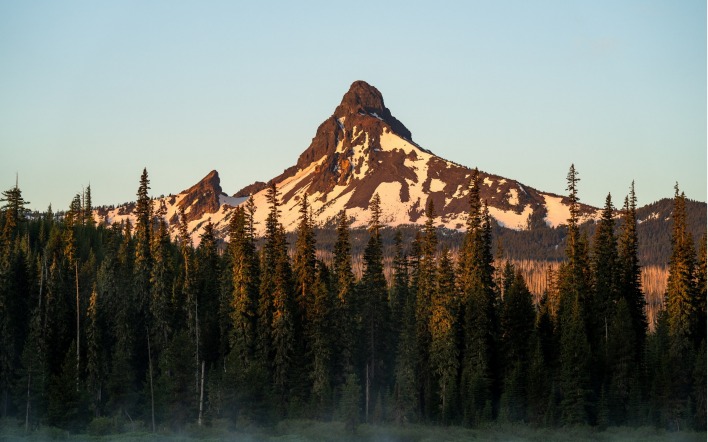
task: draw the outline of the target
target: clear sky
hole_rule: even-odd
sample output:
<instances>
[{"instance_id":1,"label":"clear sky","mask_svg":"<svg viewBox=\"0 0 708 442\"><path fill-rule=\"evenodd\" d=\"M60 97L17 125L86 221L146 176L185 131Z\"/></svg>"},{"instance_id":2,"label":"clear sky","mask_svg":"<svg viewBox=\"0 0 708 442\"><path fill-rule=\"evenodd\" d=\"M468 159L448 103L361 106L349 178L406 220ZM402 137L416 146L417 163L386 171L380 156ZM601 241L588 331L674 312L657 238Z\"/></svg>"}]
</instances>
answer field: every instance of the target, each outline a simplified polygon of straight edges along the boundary
<instances>
[{"instance_id":1,"label":"clear sky","mask_svg":"<svg viewBox=\"0 0 708 442\"><path fill-rule=\"evenodd\" d=\"M600 207L609 191L618 207L635 179L640 206L672 195L675 181L689 198L706 201L706 2L693 0L531 1L526 0L438 2L397 1L197 2L155 1L0 1L0 189L13 187L17 173L23 194L33 209L67 209L73 196L90 183L95 205L134 201L142 168L148 167L153 196L183 191L214 169L219 170L224 191L231 194L256 180L268 180L294 163L354 80L364 80L377 87L394 115L410 129L416 142L449 160L516 180L543 191L565 194L565 177L572 162L580 173L580 201Z\"/></svg>"}]
</instances>

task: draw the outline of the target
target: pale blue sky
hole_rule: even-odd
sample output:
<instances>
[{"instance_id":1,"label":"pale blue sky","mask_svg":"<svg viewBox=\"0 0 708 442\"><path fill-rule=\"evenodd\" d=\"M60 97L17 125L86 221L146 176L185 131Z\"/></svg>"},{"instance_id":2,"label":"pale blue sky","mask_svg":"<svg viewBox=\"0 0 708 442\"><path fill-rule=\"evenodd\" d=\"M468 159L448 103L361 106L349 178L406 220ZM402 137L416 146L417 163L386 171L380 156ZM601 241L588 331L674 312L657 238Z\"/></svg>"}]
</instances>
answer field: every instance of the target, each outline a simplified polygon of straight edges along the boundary
<instances>
[{"instance_id":1,"label":"pale blue sky","mask_svg":"<svg viewBox=\"0 0 708 442\"><path fill-rule=\"evenodd\" d=\"M268 180L292 165L314 136L317 126L330 115L353 80L364 80L379 88L393 114L411 130L415 141L446 159L516 180L543 191L565 194L565 176L572 162L580 172L580 201L600 207L609 191L619 207L634 178L641 205L672 195L675 180L690 198L706 201L706 1L480 1L448 2L376 1L332 2L16 1L0 0L0 189L12 188L18 172L21 190L33 209L44 210L51 201L55 210L67 208L74 194L90 182L95 205L134 201L141 169L147 166L154 196L185 190L215 168L220 172L223 190L231 194L255 180Z\"/></svg>"}]
</instances>

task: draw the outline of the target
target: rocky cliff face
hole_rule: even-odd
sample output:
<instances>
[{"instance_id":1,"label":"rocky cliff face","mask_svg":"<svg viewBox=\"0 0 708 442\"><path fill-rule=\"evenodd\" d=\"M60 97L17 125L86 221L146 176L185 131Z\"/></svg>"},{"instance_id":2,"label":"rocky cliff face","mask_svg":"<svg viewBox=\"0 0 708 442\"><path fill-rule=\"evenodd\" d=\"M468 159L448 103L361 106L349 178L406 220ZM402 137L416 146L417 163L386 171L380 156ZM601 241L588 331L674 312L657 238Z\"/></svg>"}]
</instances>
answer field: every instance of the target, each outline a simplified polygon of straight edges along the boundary
<instances>
[{"instance_id":1,"label":"rocky cliff face","mask_svg":"<svg viewBox=\"0 0 708 442\"><path fill-rule=\"evenodd\" d=\"M223 193L220 184L220 178L217 171L213 170L198 183L179 194L184 196L176 204L178 208L184 208L187 221L190 222L201 218L204 214L208 214L217 212L221 205L220 197Z\"/></svg>"}]
</instances>

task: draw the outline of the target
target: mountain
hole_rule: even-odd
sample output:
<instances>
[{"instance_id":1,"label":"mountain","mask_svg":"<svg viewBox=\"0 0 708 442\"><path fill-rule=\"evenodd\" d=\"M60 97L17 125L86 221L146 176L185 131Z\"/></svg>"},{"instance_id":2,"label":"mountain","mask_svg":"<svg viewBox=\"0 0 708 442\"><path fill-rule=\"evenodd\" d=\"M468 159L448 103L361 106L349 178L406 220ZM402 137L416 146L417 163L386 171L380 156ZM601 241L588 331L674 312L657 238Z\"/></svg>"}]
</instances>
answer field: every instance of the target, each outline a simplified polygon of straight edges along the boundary
<instances>
[{"instance_id":1,"label":"mountain","mask_svg":"<svg viewBox=\"0 0 708 442\"><path fill-rule=\"evenodd\" d=\"M369 220L368 205L375 192L381 196L384 223L390 226L425 223L424 211L429 198L433 201L437 215L435 222L439 226L455 230L464 229L468 207L468 191L472 169L442 158L417 144L408 128L391 114L379 90L363 81L355 81L332 114L319 126L311 143L300 155L295 165L268 181L276 183L281 199L281 221L288 232L297 227L300 200L307 195L317 222L322 225L330 223L342 209L346 209L354 227L366 226ZM212 171L197 184L177 194L155 200L155 208L165 203L170 228L175 234L180 206L184 208L195 245L205 223L211 220L220 235L225 236L229 218L234 208L252 196L256 206L255 220L257 228L263 229L269 209L266 199L266 181L256 182L229 196L221 190L218 172ZM480 171L482 199L487 201L490 213L500 226L516 230L522 230L535 226L558 227L569 218L568 201L565 196L540 191L511 179ZM113 209L98 209L96 215L98 220L109 223L132 218L133 205L127 204ZM599 213L598 209L583 204L581 214L584 219L595 219Z\"/></svg>"}]
</instances>

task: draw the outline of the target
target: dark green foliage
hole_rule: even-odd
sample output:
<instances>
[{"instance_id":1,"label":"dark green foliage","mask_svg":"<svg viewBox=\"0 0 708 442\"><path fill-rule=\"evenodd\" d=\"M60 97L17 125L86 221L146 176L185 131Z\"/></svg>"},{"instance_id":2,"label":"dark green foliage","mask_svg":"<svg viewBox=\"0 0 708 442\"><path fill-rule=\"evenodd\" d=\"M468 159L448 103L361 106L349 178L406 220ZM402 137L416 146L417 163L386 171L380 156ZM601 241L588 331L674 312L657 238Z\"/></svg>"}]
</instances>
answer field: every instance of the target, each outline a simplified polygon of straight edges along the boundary
<instances>
[{"instance_id":1,"label":"dark green foliage","mask_svg":"<svg viewBox=\"0 0 708 442\"><path fill-rule=\"evenodd\" d=\"M468 425L492 419L495 399L496 375L496 365L495 344L497 331L496 326L494 274L493 261L491 250L491 224L488 211L479 198L480 179L477 170L474 170L470 188L470 210L467 223L467 231L460 254L459 263L459 284L461 291L461 319L463 334L463 340L460 393L464 420Z\"/></svg>"},{"instance_id":2,"label":"dark green foliage","mask_svg":"<svg viewBox=\"0 0 708 442\"><path fill-rule=\"evenodd\" d=\"M446 423L456 408L457 388L457 376L459 368L459 349L457 341L456 324L458 298L455 285L454 268L447 249L444 249L441 255L435 282L435 287L431 301L431 306L429 320L430 348L430 369L432 377L436 382L437 400L438 410L441 422Z\"/></svg>"},{"instance_id":3,"label":"dark green foliage","mask_svg":"<svg viewBox=\"0 0 708 442\"><path fill-rule=\"evenodd\" d=\"M340 414L341 418L345 423L345 427L348 432L355 433L357 429L360 419L361 408L360 404L361 388L357 376L353 373L349 373L346 378L342 391L342 396L340 402Z\"/></svg>"},{"instance_id":4,"label":"dark green foliage","mask_svg":"<svg viewBox=\"0 0 708 442\"><path fill-rule=\"evenodd\" d=\"M588 424L612 432L612 426L651 425L670 430L705 427L706 393L705 357L706 240L694 243L685 197L677 191L674 203L671 266L665 309L649 335L640 280L640 229L633 187L621 211L614 212L609 197L601 220L579 226L577 174L572 167L567 180L572 205L569 226L559 228L558 245L567 234L565 263L549 277L548 290L535 306L527 286L511 264L494 268L492 235L498 232L479 193L478 173L472 181L466 236L434 228L432 205L425 228L382 228L380 199L372 200L370 231L350 230L347 215L342 211L330 233L315 229L304 197L299 230L288 237L280 223L277 188L271 185L264 239L255 239L253 199L232 214L226 243L208 223L195 250L183 210L174 240L167 227L165 206L151 201L146 171L141 178L134 231L130 222L107 226L92 222L90 187L74 198L65 216L27 214L18 188L2 193L6 204L0 212L0 412L16 419L29 431L46 424L99 435L129 427L150 427L153 401L157 430L210 434L210 426L270 425L280 418L313 418L343 422L353 432L361 421L378 424L428 422L475 425L511 421L542 426ZM357 282L353 270L353 256L363 252L363 277ZM542 229L537 219L531 229Z\"/></svg>"},{"instance_id":5,"label":"dark green foliage","mask_svg":"<svg viewBox=\"0 0 708 442\"><path fill-rule=\"evenodd\" d=\"M634 183L632 183L629 194L625 199L625 203L622 212L622 221L620 233L618 240L618 289L620 294L626 301L631 316L636 346L633 352L637 363L641 361L642 351L648 326L645 307L646 303L641 284L641 268L639 262L639 242L637 228L636 199Z\"/></svg>"},{"instance_id":6,"label":"dark green foliage","mask_svg":"<svg viewBox=\"0 0 708 442\"><path fill-rule=\"evenodd\" d=\"M374 406L374 400L387 384L392 365L390 343L390 308L388 300L387 284L383 271L383 255L380 234L381 225L380 220L381 212L379 195L375 194L370 204L371 220L369 225L370 239L364 252L364 272L358 288L358 292L361 299L361 338L363 361L362 371L365 382L364 387L366 391L365 414L367 419Z\"/></svg>"},{"instance_id":7,"label":"dark green foliage","mask_svg":"<svg viewBox=\"0 0 708 442\"><path fill-rule=\"evenodd\" d=\"M503 387L504 391L501 402L501 415L510 421L525 421L526 411L529 393L528 392L529 369L533 367L529 353L537 348L529 346L530 337L534 337L534 331L535 313L530 292L520 273L513 274L513 266L507 278L506 289L501 309L500 320L500 341L502 353L504 357L504 368ZM535 357L541 357L540 353Z\"/></svg>"},{"instance_id":8,"label":"dark green foliage","mask_svg":"<svg viewBox=\"0 0 708 442\"><path fill-rule=\"evenodd\" d=\"M416 420L417 398L417 391L415 375L415 369L417 356L416 345L415 295L409 287L407 263L399 233L396 244L396 254L394 260L394 279L391 291L391 299L394 331L399 330L396 339L396 360L394 374L394 380L392 408L393 420L398 424L408 423Z\"/></svg>"}]
</instances>

